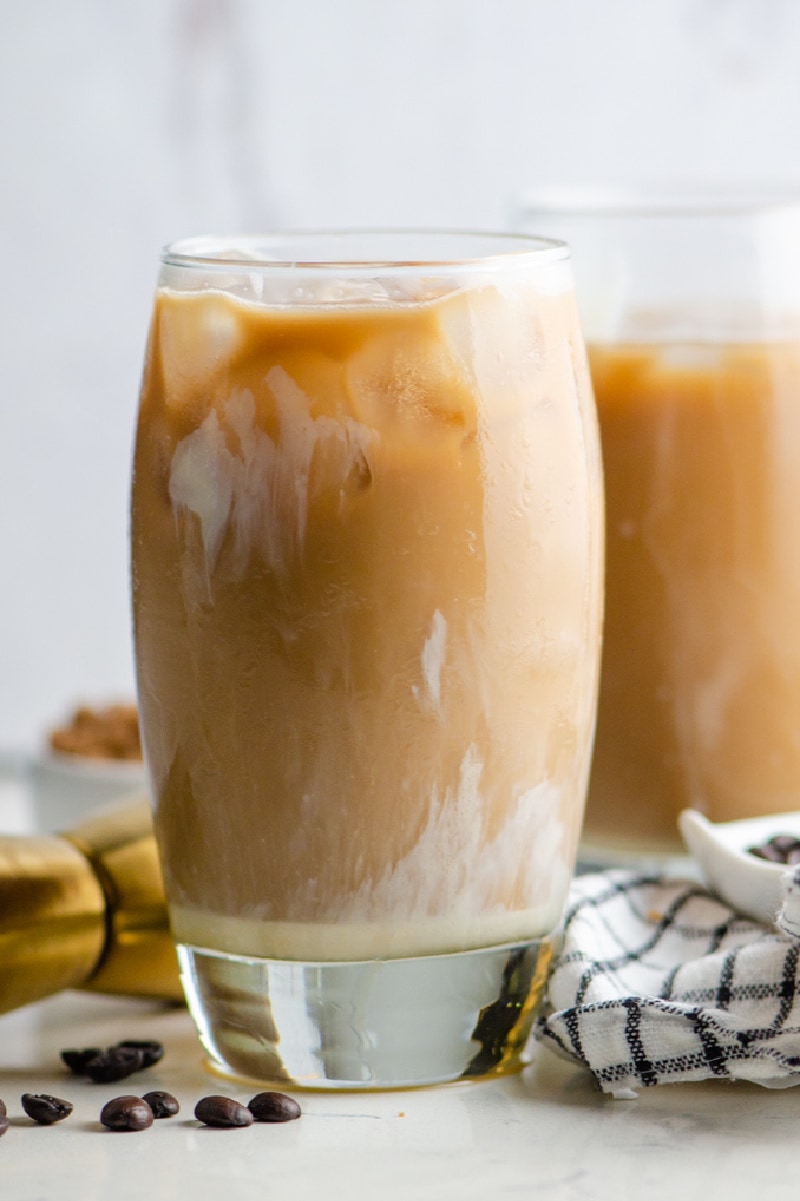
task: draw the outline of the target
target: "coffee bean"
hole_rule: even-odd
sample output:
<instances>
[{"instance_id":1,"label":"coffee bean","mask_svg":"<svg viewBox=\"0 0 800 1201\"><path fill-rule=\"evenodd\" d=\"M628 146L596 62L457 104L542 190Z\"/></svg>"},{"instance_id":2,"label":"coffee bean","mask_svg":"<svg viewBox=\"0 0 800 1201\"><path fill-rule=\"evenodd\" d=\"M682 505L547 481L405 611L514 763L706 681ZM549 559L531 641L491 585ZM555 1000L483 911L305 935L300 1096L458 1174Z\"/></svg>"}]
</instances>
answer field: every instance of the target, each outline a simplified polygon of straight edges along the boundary
<instances>
[{"instance_id":1,"label":"coffee bean","mask_svg":"<svg viewBox=\"0 0 800 1201\"><path fill-rule=\"evenodd\" d=\"M140 1048L115 1046L108 1048L86 1062L84 1066L84 1072L94 1083L112 1083L123 1079L144 1067L144 1053Z\"/></svg>"},{"instance_id":2,"label":"coffee bean","mask_svg":"<svg viewBox=\"0 0 800 1201\"><path fill-rule=\"evenodd\" d=\"M115 1131L128 1131L137 1132L147 1129L153 1124L154 1116L149 1104L142 1098L132 1095L122 1095L107 1102L100 1114L100 1122L109 1129Z\"/></svg>"},{"instance_id":3,"label":"coffee bean","mask_svg":"<svg viewBox=\"0 0 800 1201\"><path fill-rule=\"evenodd\" d=\"M773 836L764 842L747 848L749 853L758 858L774 863L788 865L793 865L800 862L800 839L793 835L780 833Z\"/></svg>"},{"instance_id":4,"label":"coffee bean","mask_svg":"<svg viewBox=\"0 0 800 1201\"><path fill-rule=\"evenodd\" d=\"M786 834L778 834L773 836L768 840L778 853L784 856L793 850L797 849L800 845L800 841L795 836Z\"/></svg>"},{"instance_id":5,"label":"coffee bean","mask_svg":"<svg viewBox=\"0 0 800 1201\"><path fill-rule=\"evenodd\" d=\"M0 1137L6 1132L9 1126L9 1121L8 1117L4 1113L0 1117Z\"/></svg>"},{"instance_id":6,"label":"coffee bean","mask_svg":"<svg viewBox=\"0 0 800 1201\"><path fill-rule=\"evenodd\" d=\"M85 1072L85 1066L87 1062L101 1054L101 1048L97 1047L91 1047L82 1049L65 1049L60 1051L60 1056L65 1065L76 1075L83 1075Z\"/></svg>"},{"instance_id":7,"label":"coffee bean","mask_svg":"<svg viewBox=\"0 0 800 1201\"><path fill-rule=\"evenodd\" d=\"M174 1096L164 1091L156 1090L144 1094L143 1099L151 1107L154 1119L163 1119L176 1115L179 1111L179 1103Z\"/></svg>"},{"instance_id":8,"label":"coffee bean","mask_svg":"<svg viewBox=\"0 0 800 1201\"><path fill-rule=\"evenodd\" d=\"M3 1117L7 1116L7 1109L4 1101L0 1100L0 1117Z\"/></svg>"},{"instance_id":9,"label":"coffee bean","mask_svg":"<svg viewBox=\"0 0 800 1201\"><path fill-rule=\"evenodd\" d=\"M282 1122L292 1120L300 1117L302 1111L297 1101L284 1093L267 1091L259 1093L250 1100L248 1107L255 1120L259 1122Z\"/></svg>"},{"instance_id":10,"label":"coffee bean","mask_svg":"<svg viewBox=\"0 0 800 1201\"><path fill-rule=\"evenodd\" d=\"M153 1066L161 1060L164 1054L163 1044L157 1040L146 1040L128 1039L106 1048L91 1047L80 1049L64 1049L59 1053L63 1062L75 1075L86 1075L95 1082L109 1083L122 1079L136 1071Z\"/></svg>"},{"instance_id":11,"label":"coffee bean","mask_svg":"<svg viewBox=\"0 0 800 1201\"><path fill-rule=\"evenodd\" d=\"M26 1093L21 1096L21 1101L24 1112L33 1120L42 1125L51 1125L68 1117L73 1112L73 1105L68 1101L46 1094L30 1094Z\"/></svg>"},{"instance_id":12,"label":"coffee bean","mask_svg":"<svg viewBox=\"0 0 800 1201\"><path fill-rule=\"evenodd\" d=\"M156 1040L139 1040L127 1039L116 1044L117 1048L130 1049L138 1050L142 1052L143 1060L142 1067L147 1068L152 1066L159 1062L163 1057L164 1053L164 1048L162 1043Z\"/></svg>"},{"instance_id":13,"label":"coffee bean","mask_svg":"<svg viewBox=\"0 0 800 1201\"><path fill-rule=\"evenodd\" d=\"M251 1125L254 1119L249 1109L232 1098L218 1095L211 1095L201 1099L197 1104L194 1111L195 1118L206 1125L214 1127L241 1127Z\"/></svg>"},{"instance_id":14,"label":"coffee bean","mask_svg":"<svg viewBox=\"0 0 800 1201\"><path fill-rule=\"evenodd\" d=\"M773 847L766 843L761 845L749 847L748 850L751 855L762 860L779 864L783 861L780 855Z\"/></svg>"}]
</instances>

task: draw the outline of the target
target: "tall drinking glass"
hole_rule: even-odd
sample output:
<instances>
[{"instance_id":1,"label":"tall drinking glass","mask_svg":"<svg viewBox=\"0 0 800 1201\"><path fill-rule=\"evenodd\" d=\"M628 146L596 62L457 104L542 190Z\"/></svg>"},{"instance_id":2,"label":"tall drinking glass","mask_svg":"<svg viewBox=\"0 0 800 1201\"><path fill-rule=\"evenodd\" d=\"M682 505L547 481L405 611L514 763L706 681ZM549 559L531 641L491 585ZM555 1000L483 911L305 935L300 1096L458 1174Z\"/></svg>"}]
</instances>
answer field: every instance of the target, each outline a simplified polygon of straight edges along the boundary
<instances>
[{"instance_id":1,"label":"tall drinking glass","mask_svg":"<svg viewBox=\"0 0 800 1201\"><path fill-rule=\"evenodd\" d=\"M180 242L163 253L141 395L132 499L132 570L139 700L165 886L188 1002L211 1061L224 1072L318 1087L373 1087L429 1083L510 1070L517 1064L535 1011L572 871L583 810L594 721L601 618L602 508L599 442L566 247L541 240L488 235L345 233Z\"/></svg>"},{"instance_id":2,"label":"tall drinking glass","mask_svg":"<svg viewBox=\"0 0 800 1201\"><path fill-rule=\"evenodd\" d=\"M607 526L606 622L596 745L586 820L586 844L603 851L669 851L678 847L677 815L691 806L720 821L800 808L800 196L758 198L729 191L719 195L533 196L525 206L523 225L570 240L600 422L605 471Z\"/></svg>"}]
</instances>

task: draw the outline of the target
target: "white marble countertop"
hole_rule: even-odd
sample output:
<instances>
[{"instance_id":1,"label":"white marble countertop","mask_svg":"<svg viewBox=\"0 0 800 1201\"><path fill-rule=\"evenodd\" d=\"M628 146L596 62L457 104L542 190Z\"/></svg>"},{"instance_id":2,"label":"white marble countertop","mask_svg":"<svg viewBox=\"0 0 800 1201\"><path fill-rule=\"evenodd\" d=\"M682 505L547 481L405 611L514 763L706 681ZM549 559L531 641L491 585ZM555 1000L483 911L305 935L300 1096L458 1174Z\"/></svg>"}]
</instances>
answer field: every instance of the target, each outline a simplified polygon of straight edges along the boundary
<instances>
[{"instance_id":1,"label":"white marble countertop","mask_svg":"<svg viewBox=\"0 0 800 1201\"><path fill-rule=\"evenodd\" d=\"M256 1089L221 1081L206 1072L193 1028L185 1011L77 994L67 994L0 1018L0 1095L7 1104L11 1124L0 1144L0 1189L12 1201L90 1201L109 1198L145 1198L149 1201L288 1198L292 1201L316 1201L322 1195L354 1201L403 1198L462 1201L466 1198L547 1197L555 1201L601 1201L605 1198L687 1199L776 1197L796 1197L797 1185L790 1170L800 1122L800 1089L772 1092L741 1084L672 1085L644 1091L635 1101L614 1101L599 1094L586 1074L545 1052L522 1075L497 1081L407 1092L352 1094L297 1094L304 1111L298 1122L227 1130L202 1128L191 1116L198 1098L218 1091L246 1102ZM58 1050L66 1046L104 1045L126 1037L160 1038L167 1051L161 1064L115 1085L97 1085L70 1075L59 1063ZM111 1096L157 1088L173 1092L182 1112L140 1133L112 1133L99 1126L99 1110ZM74 1113L60 1125L40 1128L24 1116L19 1102L22 1092L46 1092L72 1101Z\"/></svg>"},{"instance_id":2,"label":"white marble countertop","mask_svg":"<svg viewBox=\"0 0 800 1201\"><path fill-rule=\"evenodd\" d=\"M791 1168L800 1120L800 1089L772 1091L741 1084L670 1085L642 1091L635 1100L616 1101L600 1095L588 1074L545 1051L520 1075L496 1081L403 1092L348 1094L296 1094L304 1110L300 1121L230 1130L204 1129L192 1117L198 1098L218 1091L245 1101L258 1089L224 1082L207 1072L191 1021L183 1009L69 992L0 1018L0 1096L6 1103L11 1124L0 1142L0 1190L11 1201L92 1201L103 1198L204 1201L331 1198L432 1201L546 1196L551 1201L602 1201L606 1198L701 1201L796 1197L797 1187ZM166 1045L163 1062L116 1085L96 1085L70 1075L60 1064L58 1051L67 1046L107 1045L124 1038L157 1038ZM99 1126L99 1111L110 1096L163 1088L179 1098L181 1113L140 1133L112 1133ZM75 1111L61 1125L40 1128L26 1118L19 1103L22 1092L49 1093L71 1100ZM0 787L0 828L9 833L24 829L29 819L24 793L7 779Z\"/></svg>"}]
</instances>

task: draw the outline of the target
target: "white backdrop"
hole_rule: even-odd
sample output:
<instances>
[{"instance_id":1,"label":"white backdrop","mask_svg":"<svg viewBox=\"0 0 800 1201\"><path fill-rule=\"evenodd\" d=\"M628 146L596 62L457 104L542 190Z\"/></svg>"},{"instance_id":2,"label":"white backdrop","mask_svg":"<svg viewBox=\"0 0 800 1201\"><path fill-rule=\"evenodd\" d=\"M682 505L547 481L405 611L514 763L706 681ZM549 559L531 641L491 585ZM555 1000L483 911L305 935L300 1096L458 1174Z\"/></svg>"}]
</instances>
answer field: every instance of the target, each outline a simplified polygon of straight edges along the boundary
<instances>
[{"instance_id":1,"label":"white backdrop","mask_svg":"<svg viewBox=\"0 0 800 1201\"><path fill-rule=\"evenodd\" d=\"M160 244L189 233L253 231L273 226L416 224L505 227L514 197L530 185L684 179L800 184L800 6L791 0L119 0L0 0L0 351L0 749L36 746L44 727L78 699L101 701L132 693L126 549L128 473L139 371Z\"/></svg>"}]
</instances>

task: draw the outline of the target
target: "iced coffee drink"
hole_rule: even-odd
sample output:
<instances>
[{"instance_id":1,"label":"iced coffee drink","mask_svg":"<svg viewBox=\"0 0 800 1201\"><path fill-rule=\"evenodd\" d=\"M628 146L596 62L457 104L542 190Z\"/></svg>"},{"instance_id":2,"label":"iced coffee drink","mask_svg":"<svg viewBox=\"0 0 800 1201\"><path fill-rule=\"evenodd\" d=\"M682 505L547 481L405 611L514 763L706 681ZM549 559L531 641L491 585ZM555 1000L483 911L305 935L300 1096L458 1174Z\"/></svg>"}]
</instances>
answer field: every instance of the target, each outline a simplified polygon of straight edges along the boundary
<instances>
[{"instance_id":1,"label":"iced coffee drink","mask_svg":"<svg viewBox=\"0 0 800 1201\"><path fill-rule=\"evenodd\" d=\"M607 510L607 604L601 699L587 821L587 834L603 846L667 847L678 843L677 816L687 806L699 807L711 820L723 821L797 808L800 803L800 398L800 341L753 344L629 344L590 347L590 360L602 430Z\"/></svg>"},{"instance_id":2,"label":"iced coffee drink","mask_svg":"<svg viewBox=\"0 0 800 1201\"><path fill-rule=\"evenodd\" d=\"M406 247L407 261L296 264L270 262L271 246L179 247L167 253L153 315L140 407L132 505L133 587L140 710L167 895L193 1008L216 1012L219 1028L266 1021L253 974L265 964L296 967L456 961L460 953L500 947L507 980L510 949L546 945L564 905L581 823L595 711L601 612L602 502L594 412L566 253L560 246L521 239L497 239L472 249L468 262L429 262ZM234 1070L279 1076L286 1068L231 1039L211 1052ZM372 1065L360 1079L375 1082L383 1070ZM275 1000L266 1027L280 1027Z\"/></svg>"},{"instance_id":3,"label":"iced coffee drink","mask_svg":"<svg viewBox=\"0 0 800 1201\"><path fill-rule=\"evenodd\" d=\"M716 192L703 189L610 194L585 192L530 198L525 224L570 242L600 422L606 495L606 611L597 732L584 831L586 857L603 861L680 853L679 812L691 807L720 822L800 808L800 241L800 194L753 195L730 186Z\"/></svg>"}]
</instances>

